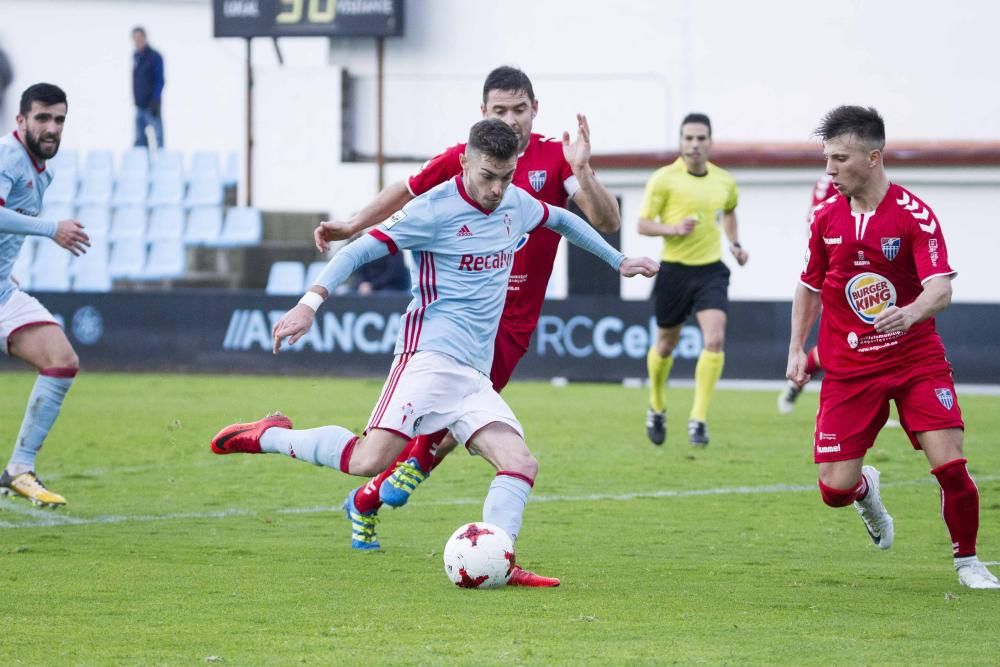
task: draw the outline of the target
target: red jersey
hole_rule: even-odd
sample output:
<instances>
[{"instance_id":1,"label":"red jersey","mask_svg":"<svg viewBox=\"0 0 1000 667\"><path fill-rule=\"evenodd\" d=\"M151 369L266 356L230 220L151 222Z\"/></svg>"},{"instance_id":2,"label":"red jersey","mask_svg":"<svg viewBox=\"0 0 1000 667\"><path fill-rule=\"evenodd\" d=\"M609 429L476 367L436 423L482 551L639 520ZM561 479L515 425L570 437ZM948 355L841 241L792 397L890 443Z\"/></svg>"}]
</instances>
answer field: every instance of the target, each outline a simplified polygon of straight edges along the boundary
<instances>
[{"instance_id":1,"label":"red jersey","mask_svg":"<svg viewBox=\"0 0 1000 667\"><path fill-rule=\"evenodd\" d=\"M541 226L526 236L516 250L500 325L519 335L526 349L537 322L542 308L558 245L561 237L550 229ZM533 133L525 150L518 158L512 182L539 200L551 205L565 207L569 197L580 188L564 155L561 141ZM463 143L452 147L427 162L408 181L409 190L415 197L462 172L459 156L466 150Z\"/></svg>"},{"instance_id":2,"label":"red jersey","mask_svg":"<svg viewBox=\"0 0 1000 667\"><path fill-rule=\"evenodd\" d=\"M874 212L860 213L852 211L848 199L840 195L827 200L814 210L807 253L807 265L800 278L807 288L822 294L822 315L818 343L820 356L827 371L842 378L880 372L944 356L944 349L932 318L915 325L906 333L877 333L873 325L875 317L890 306L903 307L913 302L921 292L923 282L935 276L950 276L955 274L948 262L947 251L940 225L931 209L904 188L891 183L887 193Z\"/></svg>"}]
</instances>

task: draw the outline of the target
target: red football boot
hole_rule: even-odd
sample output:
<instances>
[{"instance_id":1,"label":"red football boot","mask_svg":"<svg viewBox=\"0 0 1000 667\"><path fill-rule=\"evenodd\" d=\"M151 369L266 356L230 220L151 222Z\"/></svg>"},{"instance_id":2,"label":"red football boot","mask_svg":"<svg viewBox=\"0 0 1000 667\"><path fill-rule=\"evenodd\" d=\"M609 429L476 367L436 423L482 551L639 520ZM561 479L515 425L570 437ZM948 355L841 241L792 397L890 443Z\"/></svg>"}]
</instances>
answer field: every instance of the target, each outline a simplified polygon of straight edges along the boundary
<instances>
[{"instance_id":1,"label":"red football boot","mask_svg":"<svg viewBox=\"0 0 1000 667\"><path fill-rule=\"evenodd\" d=\"M560 585L560 580L556 578L542 576L524 569L518 565L515 565L511 573L508 585L513 586L538 587L556 587Z\"/></svg>"},{"instance_id":2,"label":"red football boot","mask_svg":"<svg viewBox=\"0 0 1000 667\"><path fill-rule=\"evenodd\" d=\"M213 453L220 455L235 453L261 453L260 438L267 429L274 427L292 429L292 423L290 419L279 412L269 414L260 420L250 423L241 423L228 426L215 435L211 442L211 449Z\"/></svg>"}]
</instances>

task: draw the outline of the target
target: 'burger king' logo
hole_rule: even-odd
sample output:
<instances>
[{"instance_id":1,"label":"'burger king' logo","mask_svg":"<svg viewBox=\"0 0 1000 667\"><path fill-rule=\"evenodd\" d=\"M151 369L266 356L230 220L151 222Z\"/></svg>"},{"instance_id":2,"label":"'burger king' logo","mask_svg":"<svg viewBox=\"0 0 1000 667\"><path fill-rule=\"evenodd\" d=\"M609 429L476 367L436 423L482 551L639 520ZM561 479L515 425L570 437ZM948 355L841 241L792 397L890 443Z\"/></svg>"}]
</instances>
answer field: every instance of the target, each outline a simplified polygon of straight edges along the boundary
<instances>
[{"instance_id":1,"label":"'burger king' logo","mask_svg":"<svg viewBox=\"0 0 1000 667\"><path fill-rule=\"evenodd\" d=\"M845 295L850 306L860 319L867 324L872 324L878 314L896 303L896 289L889 280L878 274L867 272L858 275L849 280L845 288Z\"/></svg>"}]
</instances>

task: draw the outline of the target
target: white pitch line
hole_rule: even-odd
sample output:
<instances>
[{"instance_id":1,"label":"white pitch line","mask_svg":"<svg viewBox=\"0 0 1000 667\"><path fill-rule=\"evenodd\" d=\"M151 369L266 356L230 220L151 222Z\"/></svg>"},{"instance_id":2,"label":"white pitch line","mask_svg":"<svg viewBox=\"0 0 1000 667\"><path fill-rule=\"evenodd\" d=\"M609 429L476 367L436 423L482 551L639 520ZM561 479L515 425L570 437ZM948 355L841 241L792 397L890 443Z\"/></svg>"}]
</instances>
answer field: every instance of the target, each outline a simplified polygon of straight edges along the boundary
<instances>
[{"instance_id":1,"label":"white pitch line","mask_svg":"<svg viewBox=\"0 0 1000 667\"><path fill-rule=\"evenodd\" d=\"M110 515L82 518L57 514L53 511L47 511L24 506L20 501L0 500L0 509L30 517L34 520L22 522L0 521L0 529L54 527L67 525L80 526L194 519L223 519L235 516L253 517L268 513L291 514L339 513L343 510L340 506L323 506L296 508L284 508L260 511L234 508L205 512L176 513L157 515ZM530 498L531 503L561 502L624 501L647 499L682 498L715 495L732 495L815 492L815 485L797 485L775 484L773 485L727 487L685 490L665 490L619 494L595 494L571 496L538 496ZM454 498L448 499L422 501L420 505L443 506L482 505L483 498ZM934 482L927 478L906 481L883 483L883 487L898 487L929 484ZM1000 480L1000 476L978 476L975 481L982 483Z\"/></svg>"}]
</instances>

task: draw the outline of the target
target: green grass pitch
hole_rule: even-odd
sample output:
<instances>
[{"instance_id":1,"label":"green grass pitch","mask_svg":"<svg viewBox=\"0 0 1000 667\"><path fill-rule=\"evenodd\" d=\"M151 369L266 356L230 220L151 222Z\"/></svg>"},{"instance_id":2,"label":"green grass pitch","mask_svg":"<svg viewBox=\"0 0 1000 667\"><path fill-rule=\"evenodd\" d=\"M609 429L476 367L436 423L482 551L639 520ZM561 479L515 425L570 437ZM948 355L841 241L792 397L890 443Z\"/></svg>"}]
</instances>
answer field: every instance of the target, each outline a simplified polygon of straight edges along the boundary
<instances>
[{"instance_id":1,"label":"green grass pitch","mask_svg":"<svg viewBox=\"0 0 1000 667\"><path fill-rule=\"evenodd\" d=\"M868 459L882 471L883 497L896 522L896 543L887 553L874 549L853 509L826 509L816 490L810 443L817 394L806 393L794 415L779 417L774 392L718 391L710 416L711 445L703 451L688 447L685 427L692 392L671 388L668 443L656 449L644 437L645 390L609 385L515 383L504 394L524 425L541 469L517 547L519 561L532 570L563 578L560 589L460 590L443 573L441 550L448 535L462 523L477 519L493 472L485 462L458 451L421 487L408 507L381 513L381 553L353 553L340 503L361 480L278 456L212 456L207 445L218 428L281 408L301 428L335 423L357 429L364 425L381 382L337 379L82 373L38 461L41 477L70 501L63 511L39 510L15 499L0 499L0 662L6 665L811 665L997 665L995 634L1000 622L1000 592L961 589L951 568L950 541L939 515L939 497L925 460L898 429L885 429ZM982 495L980 558L1000 561L1000 398L960 396L968 427L965 448ZM0 455L5 461L34 378L31 373L1 374Z\"/></svg>"}]
</instances>

